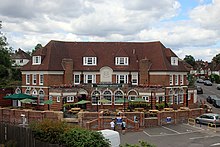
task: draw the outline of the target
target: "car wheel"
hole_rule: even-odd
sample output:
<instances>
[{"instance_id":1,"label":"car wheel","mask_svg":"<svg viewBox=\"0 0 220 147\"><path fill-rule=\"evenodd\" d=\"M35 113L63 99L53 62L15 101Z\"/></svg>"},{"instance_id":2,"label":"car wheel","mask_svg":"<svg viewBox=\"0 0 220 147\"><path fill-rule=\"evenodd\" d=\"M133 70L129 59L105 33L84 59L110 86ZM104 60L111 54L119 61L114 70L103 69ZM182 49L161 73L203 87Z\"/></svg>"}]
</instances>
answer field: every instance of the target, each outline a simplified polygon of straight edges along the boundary
<instances>
[{"instance_id":1,"label":"car wheel","mask_svg":"<svg viewBox=\"0 0 220 147\"><path fill-rule=\"evenodd\" d=\"M201 122L198 120L196 120L196 123L199 124Z\"/></svg>"}]
</instances>

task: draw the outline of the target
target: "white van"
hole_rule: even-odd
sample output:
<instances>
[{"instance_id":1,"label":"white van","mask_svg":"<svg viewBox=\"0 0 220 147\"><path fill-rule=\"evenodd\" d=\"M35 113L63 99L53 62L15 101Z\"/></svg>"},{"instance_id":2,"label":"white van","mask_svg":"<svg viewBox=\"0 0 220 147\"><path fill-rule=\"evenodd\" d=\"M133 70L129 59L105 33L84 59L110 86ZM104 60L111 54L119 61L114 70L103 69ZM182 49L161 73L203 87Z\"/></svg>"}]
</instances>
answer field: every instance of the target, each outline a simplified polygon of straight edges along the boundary
<instances>
[{"instance_id":1,"label":"white van","mask_svg":"<svg viewBox=\"0 0 220 147\"><path fill-rule=\"evenodd\" d=\"M119 132L107 129L103 130L98 131L101 132L105 138L109 140L111 145L111 147L119 147L120 145L120 137Z\"/></svg>"}]
</instances>

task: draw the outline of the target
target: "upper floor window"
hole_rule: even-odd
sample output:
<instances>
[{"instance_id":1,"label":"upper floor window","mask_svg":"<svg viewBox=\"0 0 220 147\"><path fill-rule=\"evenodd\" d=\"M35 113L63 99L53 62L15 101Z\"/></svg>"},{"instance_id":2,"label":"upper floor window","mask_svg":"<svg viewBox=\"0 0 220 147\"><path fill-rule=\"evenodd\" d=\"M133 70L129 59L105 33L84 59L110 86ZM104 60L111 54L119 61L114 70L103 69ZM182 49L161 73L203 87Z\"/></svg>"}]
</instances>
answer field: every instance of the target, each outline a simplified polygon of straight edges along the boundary
<instances>
[{"instance_id":1,"label":"upper floor window","mask_svg":"<svg viewBox=\"0 0 220 147\"><path fill-rule=\"evenodd\" d=\"M184 83L184 75L181 75L180 78L180 84L183 85Z\"/></svg>"},{"instance_id":2,"label":"upper floor window","mask_svg":"<svg viewBox=\"0 0 220 147\"><path fill-rule=\"evenodd\" d=\"M28 73L26 76L26 84L30 84L30 75Z\"/></svg>"},{"instance_id":3,"label":"upper floor window","mask_svg":"<svg viewBox=\"0 0 220 147\"><path fill-rule=\"evenodd\" d=\"M43 74L40 74L39 77L39 85L43 85L44 81L44 77Z\"/></svg>"},{"instance_id":4,"label":"upper floor window","mask_svg":"<svg viewBox=\"0 0 220 147\"><path fill-rule=\"evenodd\" d=\"M128 65L128 57L116 57L115 60L115 65Z\"/></svg>"},{"instance_id":5,"label":"upper floor window","mask_svg":"<svg viewBox=\"0 0 220 147\"><path fill-rule=\"evenodd\" d=\"M177 75L175 75L175 85L178 85L179 83L179 76Z\"/></svg>"},{"instance_id":6,"label":"upper floor window","mask_svg":"<svg viewBox=\"0 0 220 147\"><path fill-rule=\"evenodd\" d=\"M95 57L83 57L83 65L97 65L97 58Z\"/></svg>"},{"instance_id":7,"label":"upper floor window","mask_svg":"<svg viewBox=\"0 0 220 147\"><path fill-rule=\"evenodd\" d=\"M80 84L80 75L74 75L74 84Z\"/></svg>"},{"instance_id":8,"label":"upper floor window","mask_svg":"<svg viewBox=\"0 0 220 147\"><path fill-rule=\"evenodd\" d=\"M120 84L128 83L128 75L116 75L116 82Z\"/></svg>"},{"instance_id":9,"label":"upper floor window","mask_svg":"<svg viewBox=\"0 0 220 147\"><path fill-rule=\"evenodd\" d=\"M33 60L32 65L37 65L41 64L41 56L33 56L32 59Z\"/></svg>"},{"instance_id":10,"label":"upper floor window","mask_svg":"<svg viewBox=\"0 0 220 147\"><path fill-rule=\"evenodd\" d=\"M36 85L37 81L37 76L38 75L34 74L32 76L32 84L35 85Z\"/></svg>"},{"instance_id":11,"label":"upper floor window","mask_svg":"<svg viewBox=\"0 0 220 147\"><path fill-rule=\"evenodd\" d=\"M176 57L171 57L171 65L175 65L178 66L178 58Z\"/></svg>"},{"instance_id":12,"label":"upper floor window","mask_svg":"<svg viewBox=\"0 0 220 147\"><path fill-rule=\"evenodd\" d=\"M171 75L169 76L170 84L171 85L173 85L173 75Z\"/></svg>"},{"instance_id":13,"label":"upper floor window","mask_svg":"<svg viewBox=\"0 0 220 147\"><path fill-rule=\"evenodd\" d=\"M85 74L84 77L85 75L84 79L84 83L96 83L96 75L88 74L89 75Z\"/></svg>"},{"instance_id":14,"label":"upper floor window","mask_svg":"<svg viewBox=\"0 0 220 147\"><path fill-rule=\"evenodd\" d=\"M132 85L138 85L138 75L132 75Z\"/></svg>"}]
</instances>

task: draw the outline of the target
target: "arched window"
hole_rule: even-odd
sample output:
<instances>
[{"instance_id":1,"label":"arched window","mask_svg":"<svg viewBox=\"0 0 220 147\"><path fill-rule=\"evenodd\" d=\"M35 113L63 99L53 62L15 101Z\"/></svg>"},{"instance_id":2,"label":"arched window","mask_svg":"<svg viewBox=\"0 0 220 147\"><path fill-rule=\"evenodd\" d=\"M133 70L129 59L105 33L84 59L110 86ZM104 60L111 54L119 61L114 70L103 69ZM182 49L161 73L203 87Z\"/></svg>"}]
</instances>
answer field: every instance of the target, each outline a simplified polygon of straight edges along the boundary
<instances>
[{"instance_id":1,"label":"arched window","mask_svg":"<svg viewBox=\"0 0 220 147\"><path fill-rule=\"evenodd\" d=\"M26 94L30 95L30 89L26 89L25 91L25 95Z\"/></svg>"},{"instance_id":2,"label":"arched window","mask_svg":"<svg viewBox=\"0 0 220 147\"><path fill-rule=\"evenodd\" d=\"M172 104L173 104L173 92L172 88L169 92L169 103Z\"/></svg>"},{"instance_id":3,"label":"arched window","mask_svg":"<svg viewBox=\"0 0 220 147\"><path fill-rule=\"evenodd\" d=\"M128 95L128 99L131 101L134 101L137 97L137 92L132 90L133 91L129 91ZM125 98L126 98L126 97L125 96Z\"/></svg>"},{"instance_id":4,"label":"arched window","mask_svg":"<svg viewBox=\"0 0 220 147\"><path fill-rule=\"evenodd\" d=\"M106 105L111 105L112 103L112 92L108 90L107 90L103 92L103 98L110 101L111 102L105 103L102 104Z\"/></svg>"},{"instance_id":5,"label":"arched window","mask_svg":"<svg viewBox=\"0 0 220 147\"><path fill-rule=\"evenodd\" d=\"M90 100L92 100L92 104L96 104L97 106L97 102L99 105L98 101L100 100L101 94L99 91L95 90L96 91L93 91L91 95L92 99Z\"/></svg>"},{"instance_id":6,"label":"arched window","mask_svg":"<svg viewBox=\"0 0 220 147\"><path fill-rule=\"evenodd\" d=\"M32 91L32 96L33 96L37 97L37 91L38 90L34 89ZM34 100L33 104L37 104L37 99L34 99Z\"/></svg>"},{"instance_id":7,"label":"arched window","mask_svg":"<svg viewBox=\"0 0 220 147\"><path fill-rule=\"evenodd\" d=\"M124 103L117 102L117 100L122 99L123 99L123 95L122 91L119 90L115 92L114 97L114 103L117 104L121 104L122 105Z\"/></svg>"},{"instance_id":8,"label":"arched window","mask_svg":"<svg viewBox=\"0 0 220 147\"><path fill-rule=\"evenodd\" d=\"M183 103L184 99L183 101L184 94L184 91L181 89L179 93L179 103Z\"/></svg>"},{"instance_id":9,"label":"arched window","mask_svg":"<svg viewBox=\"0 0 220 147\"><path fill-rule=\"evenodd\" d=\"M178 100L178 90L175 90L174 99L174 104L178 104L179 103Z\"/></svg>"},{"instance_id":10,"label":"arched window","mask_svg":"<svg viewBox=\"0 0 220 147\"><path fill-rule=\"evenodd\" d=\"M44 104L44 95L45 95L43 90L41 90L43 89L39 90L39 104Z\"/></svg>"},{"instance_id":11,"label":"arched window","mask_svg":"<svg viewBox=\"0 0 220 147\"><path fill-rule=\"evenodd\" d=\"M17 94L21 93L21 89L20 88L16 88L15 93Z\"/></svg>"}]
</instances>

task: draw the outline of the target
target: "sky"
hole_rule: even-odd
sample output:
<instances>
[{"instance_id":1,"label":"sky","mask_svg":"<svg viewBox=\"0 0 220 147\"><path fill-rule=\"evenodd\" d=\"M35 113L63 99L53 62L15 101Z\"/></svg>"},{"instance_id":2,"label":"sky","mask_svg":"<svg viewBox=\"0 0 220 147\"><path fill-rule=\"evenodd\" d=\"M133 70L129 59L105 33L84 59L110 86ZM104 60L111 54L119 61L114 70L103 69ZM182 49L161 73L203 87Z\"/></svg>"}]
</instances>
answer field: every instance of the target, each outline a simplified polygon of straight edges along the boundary
<instances>
[{"instance_id":1,"label":"sky","mask_svg":"<svg viewBox=\"0 0 220 147\"><path fill-rule=\"evenodd\" d=\"M211 61L213 57L220 53L220 0L0 0L0 19L2 22L2 28L1 30L8 40L9 45L15 50L19 48L25 51L30 51L39 43L45 46L50 40L98 42L102 41L111 42L143 42L160 41L165 47L170 48L182 59L187 55L192 55L196 60Z\"/></svg>"}]
</instances>

